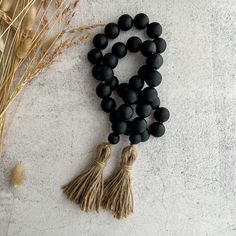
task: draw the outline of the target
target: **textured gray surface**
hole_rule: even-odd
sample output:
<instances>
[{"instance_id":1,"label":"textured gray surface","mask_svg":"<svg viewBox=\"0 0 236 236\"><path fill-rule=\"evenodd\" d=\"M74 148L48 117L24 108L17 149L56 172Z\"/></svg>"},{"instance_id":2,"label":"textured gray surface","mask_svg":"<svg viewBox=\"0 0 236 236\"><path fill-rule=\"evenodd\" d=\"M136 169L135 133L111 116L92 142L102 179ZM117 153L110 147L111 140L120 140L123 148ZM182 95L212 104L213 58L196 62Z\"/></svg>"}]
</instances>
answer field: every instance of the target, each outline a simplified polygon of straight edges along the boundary
<instances>
[{"instance_id":1,"label":"textured gray surface","mask_svg":"<svg viewBox=\"0 0 236 236\"><path fill-rule=\"evenodd\" d=\"M99 103L94 92L95 85L90 76L90 67L86 59L86 54L91 45L87 43L66 53L52 68L31 84L17 100L9 113L8 126L3 157L0 161L0 235L35 236L78 235L89 236L122 235L141 236L145 235L156 236L236 236L236 179L235 175L236 167L236 80L235 76L236 32L236 2L232 0L220 1L169 0L117 1L106 0L84 1L80 4L74 25L93 23L99 21L105 22L114 21L122 13L128 12L133 15L139 12L146 12L152 20L162 23L164 30L163 37L168 41L168 49L164 55L165 62L161 70L163 82L158 89L163 105L171 110L171 120L166 124L167 130L166 135L159 140L152 138L147 142L138 146L139 158L133 172L133 188L135 200L135 213L125 221L117 221L107 212L85 214L76 206L67 201L61 193L60 186L82 170L91 160L96 144L104 140L109 129L106 115L99 108ZM9 170L19 161L23 162L27 172L27 180L21 188L14 190L8 187ZM144 60L130 56L121 61L116 74L123 80L127 80ZM106 171L106 177L118 165L121 147L127 143L123 140L115 149L113 157ZM121 36L124 40L131 32Z\"/></svg>"}]
</instances>

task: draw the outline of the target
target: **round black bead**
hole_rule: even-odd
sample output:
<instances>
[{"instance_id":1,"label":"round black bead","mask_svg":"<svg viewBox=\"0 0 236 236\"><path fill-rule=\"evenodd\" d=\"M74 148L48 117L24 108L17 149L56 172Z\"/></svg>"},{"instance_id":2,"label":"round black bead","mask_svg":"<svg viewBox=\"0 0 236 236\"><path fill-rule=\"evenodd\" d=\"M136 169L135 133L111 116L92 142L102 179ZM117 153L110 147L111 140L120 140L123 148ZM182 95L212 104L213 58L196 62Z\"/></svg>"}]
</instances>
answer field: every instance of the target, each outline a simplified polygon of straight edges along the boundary
<instances>
[{"instance_id":1,"label":"round black bead","mask_svg":"<svg viewBox=\"0 0 236 236\"><path fill-rule=\"evenodd\" d=\"M134 112L133 113L133 109L130 105L125 104L121 105L118 109L118 114L121 120L128 120L132 117Z\"/></svg>"},{"instance_id":2,"label":"round black bead","mask_svg":"<svg viewBox=\"0 0 236 236\"><path fill-rule=\"evenodd\" d=\"M99 70L98 71L98 79L102 81L109 82L111 82L113 78L114 73L112 69L110 67L106 66L101 66Z\"/></svg>"},{"instance_id":3,"label":"round black bead","mask_svg":"<svg viewBox=\"0 0 236 236\"><path fill-rule=\"evenodd\" d=\"M88 52L88 56L87 56L90 63L93 64L97 64L101 61L103 56L101 51L97 49L93 49Z\"/></svg>"},{"instance_id":4,"label":"round black bead","mask_svg":"<svg viewBox=\"0 0 236 236\"><path fill-rule=\"evenodd\" d=\"M131 37L128 39L126 44L129 51L132 52L138 52L142 43L141 39L138 37L135 36Z\"/></svg>"},{"instance_id":5,"label":"round black bead","mask_svg":"<svg viewBox=\"0 0 236 236\"><path fill-rule=\"evenodd\" d=\"M155 122L151 124L150 129L150 133L155 137L161 137L165 132L165 128L163 124L158 122Z\"/></svg>"},{"instance_id":6,"label":"round black bead","mask_svg":"<svg viewBox=\"0 0 236 236\"><path fill-rule=\"evenodd\" d=\"M147 87L143 89L142 94L142 100L144 103L151 104L156 98L158 94L157 93L156 89L155 89L151 87Z\"/></svg>"},{"instance_id":7,"label":"round black bead","mask_svg":"<svg viewBox=\"0 0 236 236\"><path fill-rule=\"evenodd\" d=\"M126 132L127 128L127 123L124 121L114 121L112 124L112 128L113 132L117 133L118 134L124 134Z\"/></svg>"},{"instance_id":8,"label":"round black bead","mask_svg":"<svg viewBox=\"0 0 236 236\"><path fill-rule=\"evenodd\" d=\"M112 53L118 57L119 58L123 58L127 53L127 49L125 44L120 42L115 43L112 47Z\"/></svg>"},{"instance_id":9,"label":"round black bead","mask_svg":"<svg viewBox=\"0 0 236 236\"><path fill-rule=\"evenodd\" d=\"M110 144L117 144L119 142L120 138L118 134L112 133L110 135L109 133L108 140Z\"/></svg>"},{"instance_id":10,"label":"round black bead","mask_svg":"<svg viewBox=\"0 0 236 236\"><path fill-rule=\"evenodd\" d=\"M131 134L129 137L129 139L132 145L133 144L137 144L141 142L142 140L141 139L141 135L139 134Z\"/></svg>"},{"instance_id":11,"label":"round black bead","mask_svg":"<svg viewBox=\"0 0 236 236\"><path fill-rule=\"evenodd\" d=\"M125 133L123 134L128 135L130 135L132 130L131 127L132 129L132 121L127 121L127 129Z\"/></svg>"},{"instance_id":12,"label":"round black bead","mask_svg":"<svg viewBox=\"0 0 236 236\"><path fill-rule=\"evenodd\" d=\"M154 41L156 45L157 49L157 53L162 53L166 50L167 44L166 46L166 41L162 38L158 38L154 39Z\"/></svg>"},{"instance_id":13,"label":"round black bead","mask_svg":"<svg viewBox=\"0 0 236 236\"><path fill-rule=\"evenodd\" d=\"M94 36L93 41L94 46L98 49L102 49L101 50L106 48L108 44L108 39L105 34L98 34Z\"/></svg>"},{"instance_id":14,"label":"round black bead","mask_svg":"<svg viewBox=\"0 0 236 236\"><path fill-rule=\"evenodd\" d=\"M111 121L112 123L119 120L119 117L118 112L119 111L115 110L111 112L109 116L110 123Z\"/></svg>"},{"instance_id":15,"label":"round black bead","mask_svg":"<svg viewBox=\"0 0 236 236\"><path fill-rule=\"evenodd\" d=\"M110 97L106 97L108 98L104 98L101 103L101 107L103 111L108 112L110 112L114 110L116 106L116 103L114 99Z\"/></svg>"},{"instance_id":16,"label":"round black bead","mask_svg":"<svg viewBox=\"0 0 236 236\"><path fill-rule=\"evenodd\" d=\"M139 29L145 29L147 26L149 22L149 19L147 15L143 13L141 13L137 14L134 18L134 26Z\"/></svg>"},{"instance_id":17,"label":"round black bead","mask_svg":"<svg viewBox=\"0 0 236 236\"><path fill-rule=\"evenodd\" d=\"M115 57L115 55L111 53L106 53L108 54L104 55L103 60L103 64L109 66L110 68L114 68L116 67L118 63L118 59L116 55Z\"/></svg>"},{"instance_id":18,"label":"round black bead","mask_svg":"<svg viewBox=\"0 0 236 236\"><path fill-rule=\"evenodd\" d=\"M161 83L162 79L162 78L161 74L157 71L153 70L150 70L146 72L145 81L147 84L148 85L151 87L155 87L159 85Z\"/></svg>"},{"instance_id":19,"label":"round black bead","mask_svg":"<svg viewBox=\"0 0 236 236\"><path fill-rule=\"evenodd\" d=\"M112 91L111 87L110 86L110 85L104 83L100 83L97 87L96 89L96 93L98 97L103 98L109 97L111 95Z\"/></svg>"},{"instance_id":20,"label":"round black bead","mask_svg":"<svg viewBox=\"0 0 236 236\"><path fill-rule=\"evenodd\" d=\"M138 104L136 108L136 112L138 116L142 117L146 117L150 116L150 115L152 111L152 106L148 104Z\"/></svg>"},{"instance_id":21,"label":"round black bead","mask_svg":"<svg viewBox=\"0 0 236 236\"><path fill-rule=\"evenodd\" d=\"M95 79L99 80L98 76L98 72L101 67L100 65L95 65L92 70L92 74Z\"/></svg>"},{"instance_id":22,"label":"round black bead","mask_svg":"<svg viewBox=\"0 0 236 236\"><path fill-rule=\"evenodd\" d=\"M132 122L132 129L133 133L138 133L140 134L144 132L147 128L147 123L145 119L138 117L136 117Z\"/></svg>"},{"instance_id":23,"label":"round black bead","mask_svg":"<svg viewBox=\"0 0 236 236\"><path fill-rule=\"evenodd\" d=\"M142 133L141 134L141 141L144 142L148 140L150 136L150 133L148 129L147 129Z\"/></svg>"},{"instance_id":24,"label":"round black bead","mask_svg":"<svg viewBox=\"0 0 236 236\"><path fill-rule=\"evenodd\" d=\"M124 94L128 92L127 91L130 87L129 88L129 84L125 83L121 83L121 85L120 83L117 89L117 94L121 97L123 97Z\"/></svg>"},{"instance_id":25,"label":"round black bead","mask_svg":"<svg viewBox=\"0 0 236 236\"><path fill-rule=\"evenodd\" d=\"M158 69L162 66L163 62L163 57L159 54L151 54L151 55L147 57L146 62L146 64L156 69Z\"/></svg>"},{"instance_id":26,"label":"round black bead","mask_svg":"<svg viewBox=\"0 0 236 236\"><path fill-rule=\"evenodd\" d=\"M133 89L129 88L124 93L122 96L124 102L128 104L136 104L138 101L138 96L137 94Z\"/></svg>"},{"instance_id":27,"label":"round black bead","mask_svg":"<svg viewBox=\"0 0 236 236\"><path fill-rule=\"evenodd\" d=\"M156 97L150 105L151 105L153 110L159 107L160 105L160 101L159 97Z\"/></svg>"},{"instance_id":28,"label":"round black bead","mask_svg":"<svg viewBox=\"0 0 236 236\"><path fill-rule=\"evenodd\" d=\"M167 108L161 107L157 109L154 113L154 118L158 121L162 123L168 120L170 116L169 110Z\"/></svg>"},{"instance_id":29,"label":"round black bead","mask_svg":"<svg viewBox=\"0 0 236 236\"><path fill-rule=\"evenodd\" d=\"M148 56L156 52L156 45L153 41L149 40L147 40L143 42L140 47L141 52L144 56Z\"/></svg>"},{"instance_id":30,"label":"round black bead","mask_svg":"<svg viewBox=\"0 0 236 236\"><path fill-rule=\"evenodd\" d=\"M112 90L114 90L118 87L119 83L119 81L115 75L109 84L111 86Z\"/></svg>"},{"instance_id":31,"label":"round black bead","mask_svg":"<svg viewBox=\"0 0 236 236\"><path fill-rule=\"evenodd\" d=\"M117 24L115 23L110 23L106 25L104 31L107 37L111 39L113 39L117 37L119 35L120 31L120 30Z\"/></svg>"},{"instance_id":32,"label":"round black bead","mask_svg":"<svg viewBox=\"0 0 236 236\"><path fill-rule=\"evenodd\" d=\"M121 29L125 31L126 31L132 28L133 24L133 20L131 16L127 14L123 14L125 15L120 16L118 20L118 25L120 28Z\"/></svg>"},{"instance_id":33,"label":"round black bead","mask_svg":"<svg viewBox=\"0 0 236 236\"><path fill-rule=\"evenodd\" d=\"M141 78L144 80L146 76L146 72L150 70L153 70L150 66L146 65L144 65L140 67L138 71L138 74L140 77Z\"/></svg>"},{"instance_id":34,"label":"round black bead","mask_svg":"<svg viewBox=\"0 0 236 236\"><path fill-rule=\"evenodd\" d=\"M144 84L144 82L139 76L135 75L136 76L132 76L129 81L129 83L130 87L134 89L135 91L139 91L143 88Z\"/></svg>"},{"instance_id":35,"label":"round black bead","mask_svg":"<svg viewBox=\"0 0 236 236\"><path fill-rule=\"evenodd\" d=\"M146 31L147 35L151 38L155 38L160 36L162 32L162 28L160 24L156 22L152 22L154 23L150 23L147 27L147 30Z\"/></svg>"}]
</instances>

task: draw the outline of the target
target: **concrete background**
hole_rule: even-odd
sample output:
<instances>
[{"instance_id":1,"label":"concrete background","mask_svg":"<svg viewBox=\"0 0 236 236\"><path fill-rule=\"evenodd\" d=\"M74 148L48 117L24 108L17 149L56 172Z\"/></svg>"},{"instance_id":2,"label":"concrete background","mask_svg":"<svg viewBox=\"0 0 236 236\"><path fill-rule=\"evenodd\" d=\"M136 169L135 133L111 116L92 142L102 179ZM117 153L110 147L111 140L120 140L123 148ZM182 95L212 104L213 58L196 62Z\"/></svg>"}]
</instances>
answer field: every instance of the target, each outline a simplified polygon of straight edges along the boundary
<instances>
[{"instance_id":1,"label":"concrete background","mask_svg":"<svg viewBox=\"0 0 236 236\"><path fill-rule=\"evenodd\" d=\"M138 145L139 158L133 171L133 189L135 201L135 213L126 220L118 221L106 212L85 214L75 205L66 200L59 187L85 168L92 158L96 145L105 140L109 130L107 116L99 109L99 102L95 94L95 84L90 74L91 68L86 59L86 55L91 46L90 42L70 50L49 70L33 82L16 101L8 114L8 125L3 156L0 162L0 235L37 236L79 235L84 236L119 236L123 235L138 236L148 235L155 236L236 236L236 162L236 80L235 76L236 32L236 2L232 0L197 1L191 0L113 0L82 0L73 24L77 26L90 23L115 21L121 13L128 13L134 16L137 12L146 12L152 21L159 21L163 26L163 37L168 41L168 48L164 55L165 62L161 70L163 82L158 89L163 107L167 106L171 112L171 118L166 125L167 131L164 137L157 139L151 138L148 142ZM131 55L121 61L115 72L123 82L133 74L143 62L142 57ZM8 187L9 171L17 162L21 162L26 166L27 180L21 188L14 190ZM108 176L118 164L122 147L127 144L127 139L122 139L121 143L114 148L114 154L104 175ZM120 35L125 41L134 31Z\"/></svg>"}]
</instances>

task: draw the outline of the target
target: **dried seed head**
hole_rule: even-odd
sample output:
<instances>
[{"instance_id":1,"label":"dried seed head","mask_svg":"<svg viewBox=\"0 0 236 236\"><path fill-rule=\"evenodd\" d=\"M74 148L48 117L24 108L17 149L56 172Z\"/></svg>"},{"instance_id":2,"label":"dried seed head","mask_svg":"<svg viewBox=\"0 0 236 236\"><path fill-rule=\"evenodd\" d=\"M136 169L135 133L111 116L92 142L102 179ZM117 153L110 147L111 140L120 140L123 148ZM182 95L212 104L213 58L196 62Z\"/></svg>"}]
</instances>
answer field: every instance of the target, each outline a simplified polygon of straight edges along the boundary
<instances>
[{"instance_id":1,"label":"dried seed head","mask_svg":"<svg viewBox=\"0 0 236 236\"><path fill-rule=\"evenodd\" d=\"M21 42L16 51L16 55L19 59L23 59L27 56L30 49L31 49L32 43L32 39L30 38L26 38L28 39L23 39L25 40Z\"/></svg>"},{"instance_id":2,"label":"dried seed head","mask_svg":"<svg viewBox=\"0 0 236 236\"><path fill-rule=\"evenodd\" d=\"M11 186L16 188L20 186L24 182L25 178L25 172L24 167L20 164L18 164L13 168L10 181Z\"/></svg>"},{"instance_id":3,"label":"dried seed head","mask_svg":"<svg viewBox=\"0 0 236 236\"><path fill-rule=\"evenodd\" d=\"M2 0L1 3L0 9L5 12L9 11L14 1L15 0Z\"/></svg>"},{"instance_id":4,"label":"dried seed head","mask_svg":"<svg viewBox=\"0 0 236 236\"><path fill-rule=\"evenodd\" d=\"M26 30L30 31L32 30L34 26L37 13L37 10L35 6L33 6L29 8L26 14L23 19L22 26L23 29Z\"/></svg>"}]
</instances>

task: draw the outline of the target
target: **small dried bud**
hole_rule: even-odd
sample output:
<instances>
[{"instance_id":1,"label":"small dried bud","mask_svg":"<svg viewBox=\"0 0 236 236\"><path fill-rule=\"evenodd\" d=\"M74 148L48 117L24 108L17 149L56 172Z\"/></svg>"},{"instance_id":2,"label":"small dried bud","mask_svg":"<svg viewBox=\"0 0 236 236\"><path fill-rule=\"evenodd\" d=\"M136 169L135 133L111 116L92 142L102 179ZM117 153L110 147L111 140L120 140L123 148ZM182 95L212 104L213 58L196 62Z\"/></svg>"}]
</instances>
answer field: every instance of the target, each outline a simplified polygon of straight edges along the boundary
<instances>
[{"instance_id":1,"label":"small dried bud","mask_svg":"<svg viewBox=\"0 0 236 236\"><path fill-rule=\"evenodd\" d=\"M28 38L26 39L20 43L19 47L17 48L16 55L19 59L23 59L27 56L30 49L31 49L32 43L32 39L30 38Z\"/></svg>"},{"instance_id":2,"label":"small dried bud","mask_svg":"<svg viewBox=\"0 0 236 236\"><path fill-rule=\"evenodd\" d=\"M35 6L33 6L29 8L26 14L23 19L22 26L23 29L26 30L30 31L32 30L34 26L37 13L37 10Z\"/></svg>"},{"instance_id":3,"label":"small dried bud","mask_svg":"<svg viewBox=\"0 0 236 236\"><path fill-rule=\"evenodd\" d=\"M25 178L25 171L22 165L20 164L18 164L13 168L10 181L11 186L16 188L20 186L24 182Z\"/></svg>"},{"instance_id":4,"label":"small dried bud","mask_svg":"<svg viewBox=\"0 0 236 236\"><path fill-rule=\"evenodd\" d=\"M0 9L5 12L8 12L10 9L14 1L15 0L2 0L1 2Z\"/></svg>"}]
</instances>

